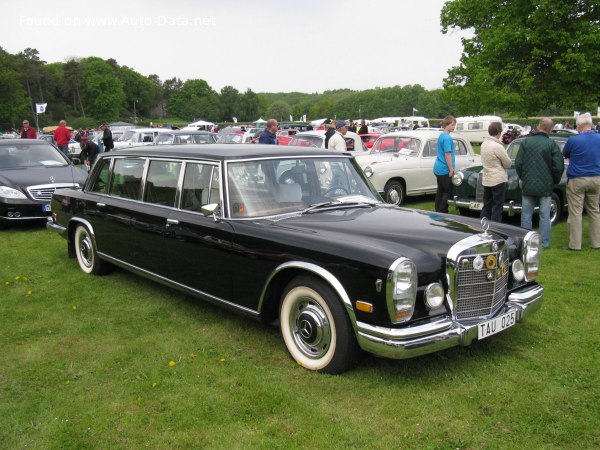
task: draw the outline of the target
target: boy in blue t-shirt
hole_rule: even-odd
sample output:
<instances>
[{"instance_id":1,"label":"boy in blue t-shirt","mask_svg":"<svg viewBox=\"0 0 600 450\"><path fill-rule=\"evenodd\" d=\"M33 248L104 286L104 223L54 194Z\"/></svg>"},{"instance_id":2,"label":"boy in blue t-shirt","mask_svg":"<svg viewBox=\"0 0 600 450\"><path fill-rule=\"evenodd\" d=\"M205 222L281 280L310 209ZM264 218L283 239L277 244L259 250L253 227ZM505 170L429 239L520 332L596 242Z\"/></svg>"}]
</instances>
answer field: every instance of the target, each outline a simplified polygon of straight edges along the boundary
<instances>
[{"instance_id":1,"label":"boy in blue t-shirt","mask_svg":"<svg viewBox=\"0 0 600 450\"><path fill-rule=\"evenodd\" d=\"M435 212L448 213L448 201L450 198L452 190L452 178L454 174L455 162L455 153L453 140L450 134L456 128L456 120L454 116L449 115L444 118L442 124L443 128L443 132L438 139L437 144L437 155L433 170L437 180L437 190L435 200Z\"/></svg>"}]
</instances>

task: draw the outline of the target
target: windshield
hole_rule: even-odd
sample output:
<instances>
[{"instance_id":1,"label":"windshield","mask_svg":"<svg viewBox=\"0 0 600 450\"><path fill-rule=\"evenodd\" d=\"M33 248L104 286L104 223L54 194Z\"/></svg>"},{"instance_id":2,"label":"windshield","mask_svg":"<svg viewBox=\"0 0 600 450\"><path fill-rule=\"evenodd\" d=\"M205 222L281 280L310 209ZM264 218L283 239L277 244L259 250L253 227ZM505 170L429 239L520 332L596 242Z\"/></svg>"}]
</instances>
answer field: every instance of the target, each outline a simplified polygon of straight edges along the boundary
<instances>
[{"instance_id":1,"label":"windshield","mask_svg":"<svg viewBox=\"0 0 600 450\"><path fill-rule=\"evenodd\" d=\"M24 144L12 144L10 145L0 145L0 169L22 167L52 167L68 165L68 160L63 156L61 152L51 145L47 144L36 145Z\"/></svg>"},{"instance_id":2,"label":"windshield","mask_svg":"<svg viewBox=\"0 0 600 450\"><path fill-rule=\"evenodd\" d=\"M371 150L371 154L384 153L397 153L406 156L417 156L420 143L418 139L408 137L396 136L381 136L374 144Z\"/></svg>"},{"instance_id":3,"label":"windshield","mask_svg":"<svg viewBox=\"0 0 600 450\"><path fill-rule=\"evenodd\" d=\"M135 133L135 131L133 130L128 130L124 132L122 136L119 137L118 141L122 142L126 142L131 140Z\"/></svg>"},{"instance_id":4,"label":"windshield","mask_svg":"<svg viewBox=\"0 0 600 450\"><path fill-rule=\"evenodd\" d=\"M322 136L306 135L300 136L296 135L291 141L289 145L293 146L310 147L315 147L320 148L323 143L324 138Z\"/></svg>"},{"instance_id":5,"label":"windshield","mask_svg":"<svg viewBox=\"0 0 600 450\"><path fill-rule=\"evenodd\" d=\"M219 143L228 144L232 144L242 143L243 139L243 135L242 134L232 133L227 133L229 134L224 134L220 136L217 142Z\"/></svg>"},{"instance_id":6,"label":"windshield","mask_svg":"<svg viewBox=\"0 0 600 450\"><path fill-rule=\"evenodd\" d=\"M162 133L157 136L154 142L157 144L173 144L175 138L173 134L167 133Z\"/></svg>"},{"instance_id":7,"label":"windshield","mask_svg":"<svg viewBox=\"0 0 600 450\"><path fill-rule=\"evenodd\" d=\"M230 218L256 218L303 211L308 207L321 203L337 202L341 204L371 204L380 202L381 198L366 180L361 170L352 159L335 157L319 158L300 158L259 160L239 162L228 162L227 167L227 177L229 197L228 207Z\"/></svg>"}]
</instances>

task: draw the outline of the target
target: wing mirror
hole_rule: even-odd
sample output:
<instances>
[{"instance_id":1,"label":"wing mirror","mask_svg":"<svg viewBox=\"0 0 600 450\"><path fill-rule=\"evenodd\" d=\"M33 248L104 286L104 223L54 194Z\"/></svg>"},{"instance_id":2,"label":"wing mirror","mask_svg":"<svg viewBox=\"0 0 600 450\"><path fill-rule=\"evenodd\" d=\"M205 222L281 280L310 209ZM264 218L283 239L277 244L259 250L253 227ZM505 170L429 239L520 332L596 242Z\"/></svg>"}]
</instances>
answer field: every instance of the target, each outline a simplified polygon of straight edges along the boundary
<instances>
[{"instance_id":1,"label":"wing mirror","mask_svg":"<svg viewBox=\"0 0 600 450\"><path fill-rule=\"evenodd\" d=\"M206 217L210 216L212 215L214 219L215 222L219 222L222 218L220 205L217 203L213 203L215 204L208 204L201 207L201 213Z\"/></svg>"}]
</instances>

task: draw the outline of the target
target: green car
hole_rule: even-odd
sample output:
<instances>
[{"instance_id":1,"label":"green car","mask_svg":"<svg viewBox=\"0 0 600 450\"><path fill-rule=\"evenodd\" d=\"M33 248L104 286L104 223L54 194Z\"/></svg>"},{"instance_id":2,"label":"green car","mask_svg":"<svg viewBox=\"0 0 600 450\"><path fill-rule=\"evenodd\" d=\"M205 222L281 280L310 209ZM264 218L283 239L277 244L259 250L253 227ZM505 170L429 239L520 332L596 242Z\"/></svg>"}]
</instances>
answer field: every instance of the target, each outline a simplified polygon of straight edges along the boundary
<instances>
[{"instance_id":1,"label":"green car","mask_svg":"<svg viewBox=\"0 0 600 450\"><path fill-rule=\"evenodd\" d=\"M457 208L461 215L478 215L483 207L483 194L484 190L481 180L480 174L483 168L482 166L471 166L455 173L453 177L453 195L449 203ZM522 193L518 176L514 167L514 162L519 151L522 143L526 137L522 137L511 142L507 149L507 153L513 162L513 166L507 170L508 176L508 181L503 209L504 213L512 216L521 211ZM551 204L551 221L553 225L559 222L567 208L566 189L566 170L568 166L568 160L565 160L565 169L559 183L554 186ZM553 134L549 137L557 143L562 151L570 134Z\"/></svg>"}]
</instances>

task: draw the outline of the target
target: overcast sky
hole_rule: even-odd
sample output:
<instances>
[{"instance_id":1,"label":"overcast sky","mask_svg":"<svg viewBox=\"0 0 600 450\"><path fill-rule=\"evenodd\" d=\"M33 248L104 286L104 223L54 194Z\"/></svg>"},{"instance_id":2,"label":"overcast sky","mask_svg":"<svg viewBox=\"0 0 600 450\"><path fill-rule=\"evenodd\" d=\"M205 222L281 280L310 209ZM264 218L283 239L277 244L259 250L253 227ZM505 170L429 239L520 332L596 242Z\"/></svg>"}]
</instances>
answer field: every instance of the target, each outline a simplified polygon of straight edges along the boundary
<instances>
[{"instance_id":1,"label":"overcast sky","mask_svg":"<svg viewBox=\"0 0 600 450\"><path fill-rule=\"evenodd\" d=\"M63 62L70 57L98 56L106 59L113 58L121 65L127 65L143 75L158 74L161 80L176 77L183 79L204 78L216 91L229 84L241 91L251 88L254 92L321 92L332 89L347 88L358 90L398 85L419 84L428 89L440 88L448 69L458 64L462 50L460 39L465 33L456 32L443 35L440 30L440 13L445 0L409 0L349 1L310 0L287 2L271 0L238 1L234 0L160 0L102 1L31 0L3 8L0 18L0 46L13 54L29 47L36 48L45 62Z\"/></svg>"}]
</instances>

